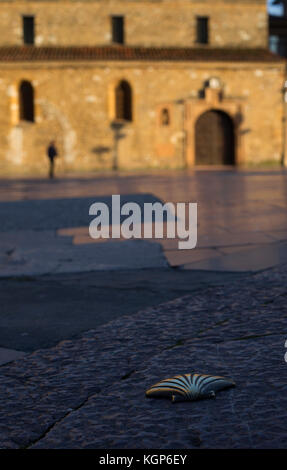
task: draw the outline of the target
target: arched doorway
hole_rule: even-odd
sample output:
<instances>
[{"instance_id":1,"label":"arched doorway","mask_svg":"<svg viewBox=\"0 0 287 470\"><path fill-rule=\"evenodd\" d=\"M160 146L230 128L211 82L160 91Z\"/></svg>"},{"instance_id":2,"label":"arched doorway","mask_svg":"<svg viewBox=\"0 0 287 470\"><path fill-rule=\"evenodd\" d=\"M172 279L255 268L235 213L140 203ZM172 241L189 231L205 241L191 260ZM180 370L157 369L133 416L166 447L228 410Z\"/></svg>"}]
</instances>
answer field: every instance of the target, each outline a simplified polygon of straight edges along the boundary
<instances>
[{"instance_id":1,"label":"arched doorway","mask_svg":"<svg viewBox=\"0 0 287 470\"><path fill-rule=\"evenodd\" d=\"M235 151L234 147L235 143L234 132L234 127L232 119L224 112L217 110L210 110L201 115L196 122L195 131L195 163L198 165L233 165L235 162Z\"/></svg>"}]
</instances>

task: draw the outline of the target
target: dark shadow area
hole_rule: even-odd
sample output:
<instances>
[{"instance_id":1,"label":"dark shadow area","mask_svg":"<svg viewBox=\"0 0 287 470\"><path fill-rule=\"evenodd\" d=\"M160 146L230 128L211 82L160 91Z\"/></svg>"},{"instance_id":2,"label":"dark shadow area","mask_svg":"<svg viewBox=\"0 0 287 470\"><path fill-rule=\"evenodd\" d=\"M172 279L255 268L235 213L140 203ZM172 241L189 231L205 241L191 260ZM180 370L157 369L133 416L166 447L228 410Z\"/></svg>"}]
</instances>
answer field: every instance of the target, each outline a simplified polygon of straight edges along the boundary
<instances>
[{"instance_id":1,"label":"dark shadow area","mask_svg":"<svg viewBox=\"0 0 287 470\"><path fill-rule=\"evenodd\" d=\"M0 202L0 214L1 226L0 231L19 230L54 230L69 227L88 226L94 216L89 216L89 209L92 204L96 202L100 202L104 203L108 206L111 216L112 202L112 196L103 195L104 196L76 198L51 199L7 202ZM136 203L140 206L142 214L145 203L163 202L152 194L144 194L121 194L121 205L130 202ZM123 216L121 220L122 221L128 216ZM163 220L166 220L165 214Z\"/></svg>"},{"instance_id":2,"label":"dark shadow area","mask_svg":"<svg viewBox=\"0 0 287 470\"><path fill-rule=\"evenodd\" d=\"M242 126L244 121L244 117L242 113L238 111L235 115L234 120L234 122L236 126L239 130L239 136L243 136L253 131L249 128L245 128L247 129L242 128Z\"/></svg>"},{"instance_id":3,"label":"dark shadow area","mask_svg":"<svg viewBox=\"0 0 287 470\"><path fill-rule=\"evenodd\" d=\"M111 148L106 146L98 146L91 149L92 153L95 153L97 156L97 160L99 164L103 164L105 162L106 158L105 158L107 154L108 154L111 152Z\"/></svg>"},{"instance_id":4,"label":"dark shadow area","mask_svg":"<svg viewBox=\"0 0 287 470\"><path fill-rule=\"evenodd\" d=\"M49 348L55 345L61 340L73 338L88 330L99 326L124 315L134 314L140 310L157 305L206 288L212 285L224 284L242 278L248 274L190 271L184 271L171 269L147 269L143 270L109 271L34 277L24 277L0 280L0 296L1 300L0 323L0 347L8 348L30 352L42 348Z\"/></svg>"},{"instance_id":5,"label":"dark shadow area","mask_svg":"<svg viewBox=\"0 0 287 470\"><path fill-rule=\"evenodd\" d=\"M112 165L112 169L114 170L118 170L119 166L118 145L119 141L125 137L126 135L120 131L124 128L125 124L124 122L116 121L115 121L111 123L110 127L113 132L113 141L114 143L113 148Z\"/></svg>"}]
</instances>

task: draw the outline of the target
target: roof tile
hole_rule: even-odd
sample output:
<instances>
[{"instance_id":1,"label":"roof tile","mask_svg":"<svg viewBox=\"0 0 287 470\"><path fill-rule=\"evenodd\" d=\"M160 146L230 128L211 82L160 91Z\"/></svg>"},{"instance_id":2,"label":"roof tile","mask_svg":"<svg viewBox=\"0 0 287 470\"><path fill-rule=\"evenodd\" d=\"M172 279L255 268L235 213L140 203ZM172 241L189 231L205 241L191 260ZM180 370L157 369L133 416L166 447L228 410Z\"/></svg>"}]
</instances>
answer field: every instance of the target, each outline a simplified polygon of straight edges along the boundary
<instances>
[{"instance_id":1,"label":"roof tile","mask_svg":"<svg viewBox=\"0 0 287 470\"><path fill-rule=\"evenodd\" d=\"M103 60L144 61L232 61L265 62L282 62L284 59L266 49L221 48L151 48L119 46L91 47L48 47L26 46L13 46L9 47L0 47L0 62L45 61L99 61Z\"/></svg>"}]
</instances>

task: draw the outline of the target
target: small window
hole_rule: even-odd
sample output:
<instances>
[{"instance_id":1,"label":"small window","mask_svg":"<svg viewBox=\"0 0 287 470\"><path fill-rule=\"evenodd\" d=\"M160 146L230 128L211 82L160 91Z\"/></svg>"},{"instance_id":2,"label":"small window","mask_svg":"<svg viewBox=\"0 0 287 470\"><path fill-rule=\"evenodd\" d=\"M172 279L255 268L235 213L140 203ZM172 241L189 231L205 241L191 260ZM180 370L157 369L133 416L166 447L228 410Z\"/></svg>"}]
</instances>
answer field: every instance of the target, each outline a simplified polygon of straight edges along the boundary
<instances>
[{"instance_id":1,"label":"small window","mask_svg":"<svg viewBox=\"0 0 287 470\"><path fill-rule=\"evenodd\" d=\"M269 40L269 46L270 50L274 53L278 53L279 51L279 37L274 35L270 35Z\"/></svg>"},{"instance_id":2,"label":"small window","mask_svg":"<svg viewBox=\"0 0 287 470\"><path fill-rule=\"evenodd\" d=\"M170 124L170 117L169 110L166 108L165 108L161 110L160 121L161 126L169 126Z\"/></svg>"},{"instance_id":3,"label":"small window","mask_svg":"<svg viewBox=\"0 0 287 470\"><path fill-rule=\"evenodd\" d=\"M122 16L113 16L112 19L112 42L118 44L124 44L124 17Z\"/></svg>"},{"instance_id":4,"label":"small window","mask_svg":"<svg viewBox=\"0 0 287 470\"><path fill-rule=\"evenodd\" d=\"M24 44L31 45L35 44L34 43L35 28L34 25L34 16L23 16L23 40Z\"/></svg>"},{"instance_id":5,"label":"small window","mask_svg":"<svg viewBox=\"0 0 287 470\"><path fill-rule=\"evenodd\" d=\"M20 85L19 92L19 109L20 113L19 114L20 120L31 122L34 122L34 91L33 87L30 82L26 81L22 81Z\"/></svg>"},{"instance_id":6,"label":"small window","mask_svg":"<svg viewBox=\"0 0 287 470\"><path fill-rule=\"evenodd\" d=\"M132 91L129 83L125 81L121 81L118 85L115 90L115 118L121 120L132 121Z\"/></svg>"},{"instance_id":7,"label":"small window","mask_svg":"<svg viewBox=\"0 0 287 470\"><path fill-rule=\"evenodd\" d=\"M202 44L208 44L209 40L209 18L207 17L197 17L197 26L196 24L197 29L196 33L197 37L197 43Z\"/></svg>"}]
</instances>

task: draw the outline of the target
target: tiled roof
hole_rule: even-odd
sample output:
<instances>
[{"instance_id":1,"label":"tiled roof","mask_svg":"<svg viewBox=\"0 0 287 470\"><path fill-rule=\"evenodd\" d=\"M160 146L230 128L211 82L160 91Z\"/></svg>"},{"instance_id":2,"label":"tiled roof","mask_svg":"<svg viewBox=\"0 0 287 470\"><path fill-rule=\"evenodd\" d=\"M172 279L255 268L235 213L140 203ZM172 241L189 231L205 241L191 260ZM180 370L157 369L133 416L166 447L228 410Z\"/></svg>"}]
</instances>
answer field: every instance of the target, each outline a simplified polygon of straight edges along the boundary
<instances>
[{"instance_id":1,"label":"tiled roof","mask_svg":"<svg viewBox=\"0 0 287 470\"><path fill-rule=\"evenodd\" d=\"M284 60L280 57L272 53L267 49L219 48L163 48L115 46L95 47L48 47L26 46L14 46L10 47L0 47L0 62L37 61L93 61L112 60L135 61L237 61L260 62L277 62Z\"/></svg>"}]
</instances>

